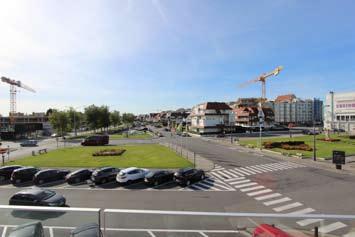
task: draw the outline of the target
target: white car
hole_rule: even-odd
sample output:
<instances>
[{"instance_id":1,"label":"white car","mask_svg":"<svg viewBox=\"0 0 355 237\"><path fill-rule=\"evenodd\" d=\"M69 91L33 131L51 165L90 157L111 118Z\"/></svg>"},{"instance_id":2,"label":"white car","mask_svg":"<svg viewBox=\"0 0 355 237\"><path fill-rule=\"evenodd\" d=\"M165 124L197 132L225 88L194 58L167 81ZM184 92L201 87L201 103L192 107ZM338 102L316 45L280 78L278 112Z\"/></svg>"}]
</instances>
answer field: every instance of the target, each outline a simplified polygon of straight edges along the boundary
<instances>
[{"instance_id":1,"label":"white car","mask_svg":"<svg viewBox=\"0 0 355 237\"><path fill-rule=\"evenodd\" d=\"M142 180L146 177L145 176L149 171L148 169L144 169L133 167L125 169L124 169L119 172L116 177L116 181L120 184L127 184L131 183L135 181Z\"/></svg>"}]
</instances>

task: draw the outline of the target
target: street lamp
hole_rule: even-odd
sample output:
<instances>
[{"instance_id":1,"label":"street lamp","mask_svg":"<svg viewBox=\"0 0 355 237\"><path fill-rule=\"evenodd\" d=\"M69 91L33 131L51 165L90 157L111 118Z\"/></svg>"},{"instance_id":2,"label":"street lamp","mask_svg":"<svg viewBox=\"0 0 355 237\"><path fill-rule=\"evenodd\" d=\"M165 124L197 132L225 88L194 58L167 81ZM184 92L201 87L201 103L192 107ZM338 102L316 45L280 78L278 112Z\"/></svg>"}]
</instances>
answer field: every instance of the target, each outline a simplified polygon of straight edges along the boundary
<instances>
[{"instance_id":1,"label":"street lamp","mask_svg":"<svg viewBox=\"0 0 355 237\"><path fill-rule=\"evenodd\" d=\"M313 161L316 161L316 139L315 124L315 98L313 98L312 114L313 120Z\"/></svg>"}]
</instances>

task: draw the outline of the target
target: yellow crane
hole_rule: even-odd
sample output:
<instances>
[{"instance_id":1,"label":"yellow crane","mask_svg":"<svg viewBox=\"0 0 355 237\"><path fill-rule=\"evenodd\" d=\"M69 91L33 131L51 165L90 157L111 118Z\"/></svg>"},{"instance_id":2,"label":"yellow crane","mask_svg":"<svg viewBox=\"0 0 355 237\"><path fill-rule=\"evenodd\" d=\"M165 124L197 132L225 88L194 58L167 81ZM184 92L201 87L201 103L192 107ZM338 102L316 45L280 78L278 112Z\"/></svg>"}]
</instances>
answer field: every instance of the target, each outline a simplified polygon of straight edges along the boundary
<instances>
[{"instance_id":1,"label":"yellow crane","mask_svg":"<svg viewBox=\"0 0 355 237\"><path fill-rule=\"evenodd\" d=\"M251 80L241 84L240 85L239 87L244 87L249 85L250 84L254 83L261 82L262 86L261 101L262 104L265 100L266 102L266 79L272 76L277 76L283 68L282 66L278 66L278 67L273 70L273 71L266 73L261 74L260 76L255 79Z\"/></svg>"}]
</instances>

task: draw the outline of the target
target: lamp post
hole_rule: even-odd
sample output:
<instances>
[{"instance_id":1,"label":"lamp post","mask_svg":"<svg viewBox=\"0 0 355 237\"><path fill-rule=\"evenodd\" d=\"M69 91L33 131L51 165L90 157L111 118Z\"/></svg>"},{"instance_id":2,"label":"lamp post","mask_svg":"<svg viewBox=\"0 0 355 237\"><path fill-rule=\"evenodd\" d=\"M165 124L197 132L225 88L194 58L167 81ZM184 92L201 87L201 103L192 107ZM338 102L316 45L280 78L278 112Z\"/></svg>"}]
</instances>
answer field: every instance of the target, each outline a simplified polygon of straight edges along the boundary
<instances>
[{"instance_id":1,"label":"lamp post","mask_svg":"<svg viewBox=\"0 0 355 237\"><path fill-rule=\"evenodd\" d=\"M258 107L259 111L258 113L259 123L259 147L261 151L262 148L262 124L263 126L265 116L263 111L262 108L262 104L260 101L259 105L259 109Z\"/></svg>"},{"instance_id":2,"label":"lamp post","mask_svg":"<svg viewBox=\"0 0 355 237\"><path fill-rule=\"evenodd\" d=\"M313 161L316 161L316 138L315 123L315 98L313 98L312 114L313 120Z\"/></svg>"}]
</instances>

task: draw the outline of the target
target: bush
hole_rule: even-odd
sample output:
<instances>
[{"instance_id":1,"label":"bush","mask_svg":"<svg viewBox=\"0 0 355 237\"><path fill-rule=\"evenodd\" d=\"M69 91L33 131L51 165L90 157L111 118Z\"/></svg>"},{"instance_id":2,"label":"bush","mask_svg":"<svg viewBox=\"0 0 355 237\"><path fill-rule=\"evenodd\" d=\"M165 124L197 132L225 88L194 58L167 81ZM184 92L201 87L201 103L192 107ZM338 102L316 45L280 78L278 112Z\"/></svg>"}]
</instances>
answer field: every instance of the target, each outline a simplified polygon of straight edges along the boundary
<instances>
[{"instance_id":1,"label":"bush","mask_svg":"<svg viewBox=\"0 0 355 237\"><path fill-rule=\"evenodd\" d=\"M126 150L122 149L107 149L103 150L97 151L92 154L94 156L119 156L123 154Z\"/></svg>"},{"instance_id":2,"label":"bush","mask_svg":"<svg viewBox=\"0 0 355 237\"><path fill-rule=\"evenodd\" d=\"M263 146L268 149L279 148L287 150L297 150L312 151L313 149L308 145L303 142L305 141L288 141L286 142L265 142L264 141Z\"/></svg>"}]
</instances>

